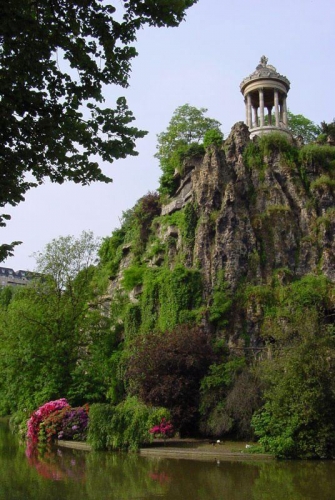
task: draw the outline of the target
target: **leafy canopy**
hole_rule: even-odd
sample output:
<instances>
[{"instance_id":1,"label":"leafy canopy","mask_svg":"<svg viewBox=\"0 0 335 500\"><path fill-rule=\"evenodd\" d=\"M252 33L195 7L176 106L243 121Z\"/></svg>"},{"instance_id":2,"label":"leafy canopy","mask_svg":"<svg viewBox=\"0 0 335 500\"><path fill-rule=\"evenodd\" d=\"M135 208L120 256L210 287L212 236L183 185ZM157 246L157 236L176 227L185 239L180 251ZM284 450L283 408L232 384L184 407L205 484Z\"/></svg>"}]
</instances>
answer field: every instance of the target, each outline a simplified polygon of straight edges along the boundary
<instances>
[{"instance_id":1,"label":"leafy canopy","mask_svg":"<svg viewBox=\"0 0 335 500\"><path fill-rule=\"evenodd\" d=\"M0 169L1 175L0 208L8 203L14 206L24 199L24 195L28 189L42 183L45 178L61 184L67 179L84 185L94 181L112 182L110 178L103 173L97 161L97 157L108 162L131 155L136 155L135 140L144 136L144 132L131 125L134 118L123 96L117 99L114 109L105 107L103 93L105 85L115 84L121 87L127 87L132 58L138 54L133 45L138 29L147 24L154 26L177 26L184 18L186 9L198 0L163 0L157 3L150 0L133 0L109 3L98 0L42 0L35 2L28 0L12 0L2 3L0 21ZM0 258L5 258L13 249L14 244L0 247ZM4 225L9 216L0 214L0 224Z\"/></svg>"},{"instance_id":2,"label":"leafy canopy","mask_svg":"<svg viewBox=\"0 0 335 500\"><path fill-rule=\"evenodd\" d=\"M174 177L174 172L180 165L187 155L190 148L200 144L204 140L205 134L212 130L217 132L212 137L207 135L207 146L210 142L218 143L220 135L222 140L223 136L219 128L221 124L217 120L204 116L208 109L192 107L188 104L184 104L175 110L166 131L158 134L157 152L154 156L159 159L163 174L160 179L160 186L159 190L161 194L173 195L176 188L176 181ZM193 154L199 151L194 151Z\"/></svg>"},{"instance_id":3,"label":"leafy canopy","mask_svg":"<svg viewBox=\"0 0 335 500\"><path fill-rule=\"evenodd\" d=\"M70 235L57 238L48 243L43 251L34 254L37 265L37 271L42 274L50 276L56 284L58 289L62 290L81 273L90 268L96 261L98 249L100 245L100 240L94 236L92 231L83 231L78 238Z\"/></svg>"},{"instance_id":4,"label":"leafy canopy","mask_svg":"<svg viewBox=\"0 0 335 500\"><path fill-rule=\"evenodd\" d=\"M38 269L44 275L12 293L1 292L0 312L0 413L12 412L24 408L32 409L46 401L66 395L69 401L81 404L87 401L103 400L106 389L105 385L107 365L106 359L112 348L113 340L108 318L102 316L98 310L94 311L89 308L89 301L93 299L91 284L94 269L92 265L98 244L92 233L84 233L79 237L61 237L48 244L45 251L37 255Z\"/></svg>"},{"instance_id":5,"label":"leafy canopy","mask_svg":"<svg viewBox=\"0 0 335 500\"><path fill-rule=\"evenodd\" d=\"M313 141L318 137L321 132L321 127L317 125L312 121L304 116L300 114L296 115L289 111L288 112L288 126L293 136L297 137L301 136L306 144Z\"/></svg>"},{"instance_id":6,"label":"leafy canopy","mask_svg":"<svg viewBox=\"0 0 335 500\"><path fill-rule=\"evenodd\" d=\"M204 116L207 111L207 108L197 108L189 105L189 104L185 104L177 108L174 112L166 131L158 135L157 153L155 155L161 162L168 158L179 145L184 144L188 145L194 142L199 143L203 140L205 133L209 130L214 129L219 130L220 124L217 120L210 118Z\"/></svg>"},{"instance_id":7,"label":"leafy canopy","mask_svg":"<svg viewBox=\"0 0 335 500\"><path fill-rule=\"evenodd\" d=\"M181 431L188 433L195 422L199 403L199 395L200 381L206 373L209 366L215 357L207 334L199 327L187 325L178 325L175 329L161 333L150 333L143 337L138 335L131 347L126 376L128 380L130 393L137 395L145 404L169 408L174 426Z\"/></svg>"}]
</instances>

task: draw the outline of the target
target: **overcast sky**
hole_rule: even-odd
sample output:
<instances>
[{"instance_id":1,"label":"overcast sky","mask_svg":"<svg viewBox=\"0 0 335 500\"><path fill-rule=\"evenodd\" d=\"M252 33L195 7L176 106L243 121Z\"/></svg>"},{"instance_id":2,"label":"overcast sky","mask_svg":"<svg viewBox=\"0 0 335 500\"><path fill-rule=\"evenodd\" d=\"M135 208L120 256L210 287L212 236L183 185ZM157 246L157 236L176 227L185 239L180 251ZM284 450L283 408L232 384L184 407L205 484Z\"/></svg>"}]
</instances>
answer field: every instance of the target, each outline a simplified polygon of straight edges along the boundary
<instances>
[{"instance_id":1,"label":"overcast sky","mask_svg":"<svg viewBox=\"0 0 335 500\"><path fill-rule=\"evenodd\" d=\"M125 95L136 118L136 126L149 132L145 138L137 141L139 156L103 165L104 170L115 182L106 185L98 183L83 187L68 183L60 186L47 183L27 193L25 202L7 211L13 216L7 228L1 228L1 241L7 243L17 239L24 243L15 250L15 256L0 264L17 270L22 269L33 270L36 262L30 255L41 250L53 238L69 235L79 236L83 230L92 230L96 236L108 236L118 225L122 212L133 206L138 199L149 191L157 189L160 172L158 161L153 157L156 149L156 135L165 130L174 110L185 103L198 107L208 108L208 115L222 122L222 130L226 136L236 121L244 120L245 108L239 85L242 79L254 71L263 54L269 58L269 63L290 80L291 89L288 95L288 107L294 114L303 114L315 122L332 121L335 116L335 0L237 0L230 2L223 0L199 0L187 13L186 21L177 28L147 28L140 31L136 45L139 55L133 62L129 89L105 88L106 106L113 107L116 98Z\"/></svg>"}]
</instances>

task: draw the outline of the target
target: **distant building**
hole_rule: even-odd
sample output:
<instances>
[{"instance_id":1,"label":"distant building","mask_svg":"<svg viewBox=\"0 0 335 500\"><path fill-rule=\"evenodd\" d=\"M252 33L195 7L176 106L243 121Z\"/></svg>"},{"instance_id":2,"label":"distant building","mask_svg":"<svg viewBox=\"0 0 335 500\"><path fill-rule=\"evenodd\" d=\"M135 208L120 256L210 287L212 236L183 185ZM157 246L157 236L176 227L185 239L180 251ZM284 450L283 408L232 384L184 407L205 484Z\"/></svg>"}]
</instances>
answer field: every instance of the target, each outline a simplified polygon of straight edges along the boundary
<instances>
[{"instance_id":1,"label":"distant building","mask_svg":"<svg viewBox=\"0 0 335 500\"><path fill-rule=\"evenodd\" d=\"M23 286L27 285L29 281L33 278L34 274L28 271L19 270L15 272L12 268L0 267L0 288L7 286Z\"/></svg>"}]
</instances>

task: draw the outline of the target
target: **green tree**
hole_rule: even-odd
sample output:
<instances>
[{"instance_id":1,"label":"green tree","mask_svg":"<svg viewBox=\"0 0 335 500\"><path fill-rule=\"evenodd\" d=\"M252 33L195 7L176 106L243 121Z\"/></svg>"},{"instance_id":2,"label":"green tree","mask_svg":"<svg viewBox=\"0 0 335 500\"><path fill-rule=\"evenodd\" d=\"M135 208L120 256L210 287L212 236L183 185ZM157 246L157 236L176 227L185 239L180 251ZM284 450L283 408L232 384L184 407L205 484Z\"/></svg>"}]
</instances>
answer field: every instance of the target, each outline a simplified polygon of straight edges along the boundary
<instances>
[{"instance_id":1,"label":"green tree","mask_svg":"<svg viewBox=\"0 0 335 500\"><path fill-rule=\"evenodd\" d=\"M296 115L289 111L288 112L288 126L293 136L296 137L301 136L306 144L315 140L321 132L321 128L312 121L304 116L300 114Z\"/></svg>"},{"instance_id":2,"label":"green tree","mask_svg":"<svg viewBox=\"0 0 335 500\"><path fill-rule=\"evenodd\" d=\"M189 147L194 144L198 144L203 141L205 134L210 130L215 130L219 131L220 123L216 120L205 116L207 108L197 108L186 104L177 108L174 112L166 131L159 134L158 136L157 152L154 156L159 159L163 174L160 180L160 186L159 191L163 194L173 194L176 187L174 177L174 172L182 160L187 154ZM192 154L196 153L195 149Z\"/></svg>"},{"instance_id":3,"label":"green tree","mask_svg":"<svg viewBox=\"0 0 335 500\"><path fill-rule=\"evenodd\" d=\"M5 301L0 310L0 399L2 412L13 412L20 408L33 409L49 399L70 395L75 403L83 403L82 399L100 400L103 391L96 375L88 380L87 371L92 375L92 370L81 370L79 378L80 368L89 355L92 339L101 336L101 329L108 333L108 320L103 318L101 314L96 314L93 323L89 306L91 295L90 283L94 269L91 265L91 257L97 247L97 242L91 233L84 233L77 239L71 237L61 238L47 245L45 253L38 256L39 262L38 268L43 274L28 286L17 291L9 303Z\"/></svg>"},{"instance_id":4,"label":"green tree","mask_svg":"<svg viewBox=\"0 0 335 500\"><path fill-rule=\"evenodd\" d=\"M262 338L268 341L268 347L271 352L271 357L262 363L261 377L265 385L264 399L265 403L262 409L253 416L253 424L264 448L280 457L321 458L329 458L335 456L335 427L333 415L335 410L335 387L334 383L335 357L334 330L333 314L334 306L333 298L334 286L323 276L310 275L278 289L275 300L268 307L262 331Z\"/></svg>"},{"instance_id":5,"label":"green tree","mask_svg":"<svg viewBox=\"0 0 335 500\"><path fill-rule=\"evenodd\" d=\"M186 9L198 0L178 0L154 2L150 0L129 0L116 3L120 13L112 3L95 0L60 0L48 1L15 0L2 3L0 21L0 152L1 183L0 208L8 203L14 206L24 199L24 195L28 189L42 183L45 178L61 184L66 180L88 185L91 181L112 182L99 167L96 156L107 162L135 154L135 140L146 134L130 124L135 119L128 108L124 97L118 98L114 109L104 107L103 86L113 84L126 88L131 67L131 60L138 54L133 46L138 29L147 24L151 26L177 26L184 18ZM17 242L0 247L0 259L10 255ZM3 213L0 217L0 224L4 225L9 216Z\"/></svg>"},{"instance_id":6,"label":"green tree","mask_svg":"<svg viewBox=\"0 0 335 500\"><path fill-rule=\"evenodd\" d=\"M35 253L34 257L36 261L36 271L42 275L51 277L59 290L68 289L77 277L77 282L79 273L84 273L88 274L90 267L96 262L97 254L100 244L100 239L94 237L93 231L83 231L78 238L70 235L54 239L48 243L43 251Z\"/></svg>"},{"instance_id":7,"label":"green tree","mask_svg":"<svg viewBox=\"0 0 335 500\"><path fill-rule=\"evenodd\" d=\"M334 339L326 327L320 332L313 331L315 324L310 316L301 318L301 326L305 330L303 336L296 342L276 353L272 361L266 364L264 368L268 387L265 393L265 404L261 411L254 415L253 420L255 431L266 451L270 451L279 457L292 458L332 458L335 454L335 427L334 422L335 400L334 372L335 368L335 350Z\"/></svg>"}]
</instances>

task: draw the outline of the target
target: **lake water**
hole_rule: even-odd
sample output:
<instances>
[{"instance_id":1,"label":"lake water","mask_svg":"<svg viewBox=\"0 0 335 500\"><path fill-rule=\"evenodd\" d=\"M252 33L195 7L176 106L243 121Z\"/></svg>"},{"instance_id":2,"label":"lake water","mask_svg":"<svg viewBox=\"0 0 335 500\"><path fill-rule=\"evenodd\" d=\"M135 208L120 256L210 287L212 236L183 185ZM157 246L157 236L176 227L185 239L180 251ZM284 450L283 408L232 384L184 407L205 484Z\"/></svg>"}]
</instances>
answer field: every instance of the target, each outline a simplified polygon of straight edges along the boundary
<instances>
[{"instance_id":1,"label":"lake water","mask_svg":"<svg viewBox=\"0 0 335 500\"><path fill-rule=\"evenodd\" d=\"M203 462L199 461L147 458L132 454L89 452L59 448L39 454L19 444L17 439L10 433L6 425L0 423L0 500L151 500L155 499L172 500L328 500L335 499L335 462L274 461L254 462Z\"/></svg>"}]
</instances>

